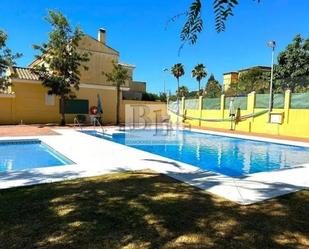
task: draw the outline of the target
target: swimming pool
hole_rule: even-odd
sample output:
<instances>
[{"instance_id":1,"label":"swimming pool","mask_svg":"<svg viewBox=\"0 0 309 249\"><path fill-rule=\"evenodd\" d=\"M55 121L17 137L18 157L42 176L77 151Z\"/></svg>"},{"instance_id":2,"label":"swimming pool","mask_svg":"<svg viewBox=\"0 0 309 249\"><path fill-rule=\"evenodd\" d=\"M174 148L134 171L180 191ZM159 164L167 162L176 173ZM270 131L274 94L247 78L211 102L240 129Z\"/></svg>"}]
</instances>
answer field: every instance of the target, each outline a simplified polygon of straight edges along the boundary
<instances>
[{"instance_id":1,"label":"swimming pool","mask_svg":"<svg viewBox=\"0 0 309 249\"><path fill-rule=\"evenodd\" d=\"M61 165L73 164L73 162L63 156L39 140L33 139L35 140L18 140L0 141L0 172L6 172L18 170L35 168L42 167L60 166Z\"/></svg>"},{"instance_id":2,"label":"swimming pool","mask_svg":"<svg viewBox=\"0 0 309 249\"><path fill-rule=\"evenodd\" d=\"M221 136L189 131L177 131L178 136L172 138L168 136L159 142L153 140L154 134L154 130L134 130L123 133L115 133L111 135L107 135L96 131L83 131L84 133L121 144L182 162L196 166L202 169L219 173L227 176L238 177L254 173L272 171L294 167L302 164L309 163L309 148L265 142ZM132 144L131 138L135 138Z\"/></svg>"}]
</instances>

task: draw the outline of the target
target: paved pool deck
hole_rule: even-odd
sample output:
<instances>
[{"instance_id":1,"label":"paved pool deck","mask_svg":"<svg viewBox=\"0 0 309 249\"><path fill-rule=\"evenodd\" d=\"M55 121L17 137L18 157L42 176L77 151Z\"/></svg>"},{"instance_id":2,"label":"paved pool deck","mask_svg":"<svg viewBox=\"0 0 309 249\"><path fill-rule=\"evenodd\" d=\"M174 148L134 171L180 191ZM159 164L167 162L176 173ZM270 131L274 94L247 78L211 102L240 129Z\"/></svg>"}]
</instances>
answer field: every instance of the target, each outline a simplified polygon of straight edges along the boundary
<instances>
[{"instance_id":1,"label":"paved pool deck","mask_svg":"<svg viewBox=\"0 0 309 249\"><path fill-rule=\"evenodd\" d=\"M33 136L21 137L1 137L0 140L25 139L39 139L59 152L74 162L74 164L70 165L0 173L0 189L53 182L84 177L96 176L109 173L125 171L143 170L148 169L164 174L230 200L245 205L250 204L299 190L309 188L309 163L289 169L251 174L241 178L234 178L207 171L202 170L194 166L173 160L109 141L85 134L72 129L55 129L54 132L60 135ZM309 147L309 143L304 142L279 140L271 138L257 137L235 134L230 134L214 131L206 131L196 130L196 131L220 135L256 140L290 144ZM111 134L115 132L116 128L107 128L106 132Z\"/></svg>"},{"instance_id":2,"label":"paved pool deck","mask_svg":"<svg viewBox=\"0 0 309 249\"><path fill-rule=\"evenodd\" d=\"M34 136L53 135L57 135L57 134L52 128L54 127L42 125L1 125L0 128L0 138L6 136L6 137L29 136Z\"/></svg>"}]
</instances>

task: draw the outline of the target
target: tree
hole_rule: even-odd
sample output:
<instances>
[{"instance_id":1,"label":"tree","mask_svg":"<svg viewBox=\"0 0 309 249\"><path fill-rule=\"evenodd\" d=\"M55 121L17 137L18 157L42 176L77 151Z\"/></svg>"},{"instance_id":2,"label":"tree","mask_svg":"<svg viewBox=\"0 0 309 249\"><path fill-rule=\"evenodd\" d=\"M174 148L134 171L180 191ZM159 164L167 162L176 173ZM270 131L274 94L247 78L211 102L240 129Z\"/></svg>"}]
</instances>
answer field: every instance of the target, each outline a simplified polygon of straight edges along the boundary
<instances>
[{"instance_id":1,"label":"tree","mask_svg":"<svg viewBox=\"0 0 309 249\"><path fill-rule=\"evenodd\" d=\"M248 71L243 73L239 76L238 85L238 86L242 93L247 94L253 91L257 93L264 93L269 91L270 71L266 71L258 68L253 68Z\"/></svg>"},{"instance_id":2,"label":"tree","mask_svg":"<svg viewBox=\"0 0 309 249\"><path fill-rule=\"evenodd\" d=\"M181 63L176 63L171 69L171 71L173 75L177 80L177 91L176 98L177 104L177 126L178 128L179 118L179 95L180 91L179 86L179 78L183 76L185 74L184 67Z\"/></svg>"},{"instance_id":3,"label":"tree","mask_svg":"<svg viewBox=\"0 0 309 249\"><path fill-rule=\"evenodd\" d=\"M49 34L49 38L48 42L41 45L34 45L33 47L41 53L36 57L44 62L43 63L35 67L35 71L39 76L39 78L44 86L48 88L48 93L53 94L60 97L61 125L65 125L65 100L69 98L74 98L75 94L72 89L78 90L80 81L80 69L82 66L85 70L89 69L82 63L89 61L89 53L81 53L78 49L78 44L84 34L78 26L72 29L68 21L61 13L50 10L46 19L52 27L52 30Z\"/></svg>"},{"instance_id":4,"label":"tree","mask_svg":"<svg viewBox=\"0 0 309 249\"><path fill-rule=\"evenodd\" d=\"M177 101L177 95L173 95L169 92L168 100L174 102L172 101Z\"/></svg>"},{"instance_id":5,"label":"tree","mask_svg":"<svg viewBox=\"0 0 309 249\"><path fill-rule=\"evenodd\" d=\"M146 92L142 94L142 100L147 101L155 101L159 100L159 96L157 94L153 93L150 93Z\"/></svg>"},{"instance_id":6,"label":"tree","mask_svg":"<svg viewBox=\"0 0 309 249\"><path fill-rule=\"evenodd\" d=\"M159 100L162 102L167 102L167 94L164 92L160 92L159 95Z\"/></svg>"},{"instance_id":7,"label":"tree","mask_svg":"<svg viewBox=\"0 0 309 249\"><path fill-rule=\"evenodd\" d=\"M241 95L241 92L238 86L238 82L234 82L230 84L229 88L225 91L224 92L225 96L230 97L238 96Z\"/></svg>"},{"instance_id":8,"label":"tree","mask_svg":"<svg viewBox=\"0 0 309 249\"><path fill-rule=\"evenodd\" d=\"M200 97L201 93L201 87L200 89L201 80L207 76L207 71L204 65L202 64L197 64L192 71L192 77L196 79L198 83L198 94Z\"/></svg>"},{"instance_id":9,"label":"tree","mask_svg":"<svg viewBox=\"0 0 309 249\"><path fill-rule=\"evenodd\" d=\"M185 74L184 67L181 63L179 63L175 64L171 69L171 72L173 75L177 80L177 100L179 96L179 81L180 77L181 77Z\"/></svg>"},{"instance_id":10,"label":"tree","mask_svg":"<svg viewBox=\"0 0 309 249\"><path fill-rule=\"evenodd\" d=\"M182 42L184 43L195 44L198 38L198 36L203 30L203 18L201 13L203 8L201 0L193 0L189 8L189 10L184 13L186 16L186 20L183 26L180 36ZM229 16L233 16L233 10L238 4L239 0L213 0L213 8L215 15L215 28L218 33L225 31L225 24ZM174 21L178 16L182 15L178 15L170 20ZM254 0L252 1L260 2L260 0Z\"/></svg>"},{"instance_id":11,"label":"tree","mask_svg":"<svg viewBox=\"0 0 309 249\"><path fill-rule=\"evenodd\" d=\"M199 96L200 92L196 91L190 91L187 96L188 97L192 98L197 97Z\"/></svg>"},{"instance_id":12,"label":"tree","mask_svg":"<svg viewBox=\"0 0 309 249\"><path fill-rule=\"evenodd\" d=\"M230 88L224 93L228 96L235 96L245 94L247 94L253 91L257 93L268 93L269 89L270 71L266 71L259 68L253 68L249 70L240 74L239 78L237 82L230 85Z\"/></svg>"},{"instance_id":13,"label":"tree","mask_svg":"<svg viewBox=\"0 0 309 249\"><path fill-rule=\"evenodd\" d=\"M294 39L292 43L287 46L285 50L278 55L278 65L275 66L275 91L280 92L289 89L293 92L303 92L309 90L309 39L303 39L299 33Z\"/></svg>"},{"instance_id":14,"label":"tree","mask_svg":"<svg viewBox=\"0 0 309 249\"><path fill-rule=\"evenodd\" d=\"M220 97L222 93L222 87L219 83L215 78L213 74L211 74L205 87L205 96L209 98L213 98Z\"/></svg>"},{"instance_id":15,"label":"tree","mask_svg":"<svg viewBox=\"0 0 309 249\"><path fill-rule=\"evenodd\" d=\"M119 125L120 119L120 100L121 86L124 85L125 85L126 81L130 79L130 76L128 70L121 65L116 63L113 63L113 68L112 72L108 73L105 73L106 77L107 77L107 81L113 83L116 87L117 94L116 103L116 124Z\"/></svg>"},{"instance_id":16,"label":"tree","mask_svg":"<svg viewBox=\"0 0 309 249\"><path fill-rule=\"evenodd\" d=\"M8 38L6 33L4 31L0 30L0 92L6 91L9 86L11 85L8 75L6 75L6 70L7 72L8 67L12 66L16 64L15 60L22 56L22 55L18 53L16 54L12 54L12 52L6 45L7 38Z\"/></svg>"},{"instance_id":17,"label":"tree","mask_svg":"<svg viewBox=\"0 0 309 249\"><path fill-rule=\"evenodd\" d=\"M177 91L177 95L181 96L182 97L187 97L189 95L189 91L187 87L185 86L180 86L178 92L179 90L179 94Z\"/></svg>"}]
</instances>

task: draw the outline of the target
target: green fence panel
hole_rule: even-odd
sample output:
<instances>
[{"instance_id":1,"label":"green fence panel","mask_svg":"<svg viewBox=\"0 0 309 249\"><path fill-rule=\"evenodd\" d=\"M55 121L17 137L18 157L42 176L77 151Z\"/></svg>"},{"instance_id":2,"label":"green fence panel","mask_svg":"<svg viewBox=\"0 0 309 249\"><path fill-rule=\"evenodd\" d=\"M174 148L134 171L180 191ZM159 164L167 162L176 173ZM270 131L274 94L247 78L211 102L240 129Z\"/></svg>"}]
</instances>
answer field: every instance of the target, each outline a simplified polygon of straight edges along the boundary
<instances>
[{"instance_id":1,"label":"green fence panel","mask_svg":"<svg viewBox=\"0 0 309 249\"><path fill-rule=\"evenodd\" d=\"M197 99L185 99L185 109L198 109L199 107L199 100Z\"/></svg>"},{"instance_id":2,"label":"green fence panel","mask_svg":"<svg viewBox=\"0 0 309 249\"><path fill-rule=\"evenodd\" d=\"M307 93L292 93L291 96L291 103L290 108L295 109L309 109L309 92L305 92Z\"/></svg>"},{"instance_id":3,"label":"green fence panel","mask_svg":"<svg viewBox=\"0 0 309 249\"><path fill-rule=\"evenodd\" d=\"M269 104L269 94L256 94L255 103L255 108L268 108Z\"/></svg>"},{"instance_id":4,"label":"green fence panel","mask_svg":"<svg viewBox=\"0 0 309 249\"><path fill-rule=\"evenodd\" d=\"M273 99L274 97L273 102L273 108L282 109L284 108L285 95L283 94L274 94Z\"/></svg>"},{"instance_id":5,"label":"green fence panel","mask_svg":"<svg viewBox=\"0 0 309 249\"><path fill-rule=\"evenodd\" d=\"M269 106L269 94L256 94L255 104L255 108L268 108ZM280 109L284 108L284 94L274 94L273 99L273 108L277 108Z\"/></svg>"},{"instance_id":6,"label":"green fence panel","mask_svg":"<svg viewBox=\"0 0 309 249\"><path fill-rule=\"evenodd\" d=\"M65 107L65 113L68 114L88 114L89 112L89 102L88 100L78 99L73 99L71 100L67 100L66 99L64 109ZM60 113L61 111L61 103L60 105Z\"/></svg>"},{"instance_id":7,"label":"green fence panel","mask_svg":"<svg viewBox=\"0 0 309 249\"><path fill-rule=\"evenodd\" d=\"M220 110L221 106L221 98L206 98L204 99L203 100L202 109L216 110Z\"/></svg>"},{"instance_id":8,"label":"green fence panel","mask_svg":"<svg viewBox=\"0 0 309 249\"><path fill-rule=\"evenodd\" d=\"M231 99L234 99L234 108L236 109L240 108L242 110L246 110L247 108L247 97L228 97L226 98L225 99L225 109L229 109Z\"/></svg>"},{"instance_id":9,"label":"green fence panel","mask_svg":"<svg viewBox=\"0 0 309 249\"><path fill-rule=\"evenodd\" d=\"M174 102L169 102L168 106L169 110L174 111L172 112L177 112L177 101L172 101ZM180 102L179 100L179 104L180 106Z\"/></svg>"}]
</instances>

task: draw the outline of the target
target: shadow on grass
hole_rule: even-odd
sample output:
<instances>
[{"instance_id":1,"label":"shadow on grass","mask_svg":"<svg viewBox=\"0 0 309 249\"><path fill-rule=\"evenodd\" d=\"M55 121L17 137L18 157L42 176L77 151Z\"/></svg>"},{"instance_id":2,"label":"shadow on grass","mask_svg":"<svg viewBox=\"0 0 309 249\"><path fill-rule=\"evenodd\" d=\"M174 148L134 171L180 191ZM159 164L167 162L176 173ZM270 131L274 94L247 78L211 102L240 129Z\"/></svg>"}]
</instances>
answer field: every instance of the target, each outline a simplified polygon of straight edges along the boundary
<instances>
[{"instance_id":1,"label":"shadow on grass","mask_svg":"<svg viewBox=\"0 0 309 249\"><path fill-rule=\"evenodd\" d=\"M293 249L304 248L308 242L308 221L309 195L308 191L303 191L258 204L247 206L241 206L203 192L166 176L154 173L121 173L92 178L75 180L50 184L4 190L0 191L0 248L144 248L243 248L289 248Z\"/></svg>"}]
</instances>

